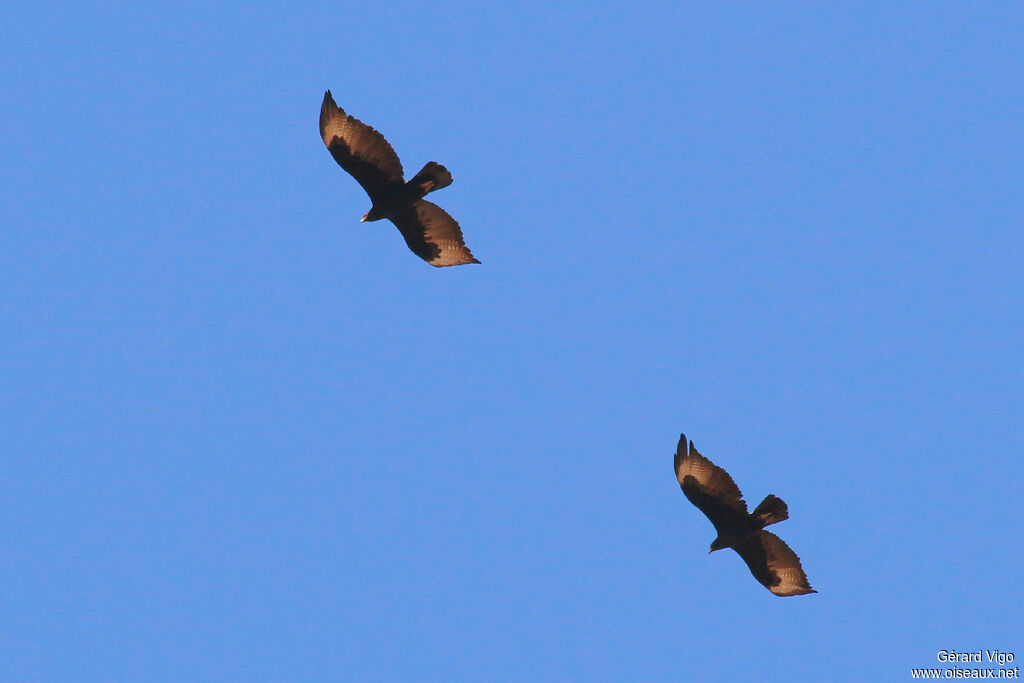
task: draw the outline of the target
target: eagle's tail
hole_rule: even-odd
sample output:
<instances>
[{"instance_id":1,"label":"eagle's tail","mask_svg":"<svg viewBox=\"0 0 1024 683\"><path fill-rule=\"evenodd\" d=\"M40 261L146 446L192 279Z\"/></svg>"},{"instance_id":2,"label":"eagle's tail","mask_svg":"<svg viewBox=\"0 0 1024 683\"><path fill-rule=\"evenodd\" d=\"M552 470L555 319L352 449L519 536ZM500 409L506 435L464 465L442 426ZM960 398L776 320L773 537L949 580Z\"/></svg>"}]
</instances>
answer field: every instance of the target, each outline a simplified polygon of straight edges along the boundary
<instances>
[{"instance_id":1,"label":"eagle's tail","mask_svg":"<svg viewBox=\"0 0 1024 683\"><path fill-rule=\"evenodd\" d=\"M788 506L783 500L774 495L769 494L757 507L753 512L752 516L758 519L763 527L783 521L788 519Z\"/></svg>"},{"instance_id":2,"label":"eagle's tail","mask_svg":"<svg viewBox=\"0 0 1024 683\"><path fill-rule=\"evenodd\" d=\"M436 162L432 161L426 164L421 171L414 176L409 182L410 185L418 186L424 194L440 189L449 185L453 182L452 174L442 165Z\"/></svg>"}]
</instances>

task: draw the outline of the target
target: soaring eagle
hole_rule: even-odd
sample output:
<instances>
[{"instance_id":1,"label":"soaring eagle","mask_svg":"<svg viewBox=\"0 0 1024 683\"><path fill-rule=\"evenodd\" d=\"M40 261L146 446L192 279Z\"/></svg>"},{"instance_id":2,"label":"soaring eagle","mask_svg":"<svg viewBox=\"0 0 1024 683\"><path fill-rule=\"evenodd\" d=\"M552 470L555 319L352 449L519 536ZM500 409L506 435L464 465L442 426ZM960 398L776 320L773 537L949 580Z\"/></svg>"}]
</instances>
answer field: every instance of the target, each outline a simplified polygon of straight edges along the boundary
<instances>
[{"instance_id":1,"label":"soaring eagle","mask_svg":"<svg viewBox=\"0 0 1024 683\"><path fill-rule=\"evenodd\" d=\"M363 216L362 221L374 221L386 218L396 225L411 250L429 264L439 267L479 262L466 246L458 223L440 207L423 199L426 194L452 184L452 176L443 165L430 161L409 182L405 181L401 162L391 146L379 132L349 115L337 105L328 89L323 100L319 122L320 133L328 149L339 165L356 179L370 197L373 207Z\"/></svg>"},{"instance_id":2,"label":"soaring eagle","mask_svg":"<svg viewBox=\"0 0 1024 683\"><path fill-rule=\"evenodd\" d=\"M739 489L729 474L699 453L690 441L688 452L686 436L682 435L677 448L674 463L678 481L686 497L709 518L719 535L711 545L709 552L731 547L742 557L754 577L775 595L788 596L817 593L809 584L798 557L780 538L763 529L767 526L788 519L788 506L780 498L770 494L750 513Z\"/></svg>"}]
</instances>

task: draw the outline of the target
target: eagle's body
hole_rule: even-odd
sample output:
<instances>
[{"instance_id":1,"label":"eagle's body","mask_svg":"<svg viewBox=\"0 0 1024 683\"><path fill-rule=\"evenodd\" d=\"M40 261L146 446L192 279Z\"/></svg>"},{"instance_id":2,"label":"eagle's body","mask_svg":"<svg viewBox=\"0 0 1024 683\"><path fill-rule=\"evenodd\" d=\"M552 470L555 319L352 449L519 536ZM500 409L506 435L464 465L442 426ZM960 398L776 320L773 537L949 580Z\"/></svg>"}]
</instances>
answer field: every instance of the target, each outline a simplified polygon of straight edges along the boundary
<instances>
[{"instance_id":1,"label":"eagle's body","mask_svg":"<svg viewBox=\"0 0 1024 683\"><path fill-rule=\"evenodd\" d=\"M677 479L685 496L707 516L714 526L718 535L711 545L710 552L731 547L743 558L754 577L774 594L781 596L799 595L816 592L809 584L798 557L782 540L763 528L788 518L788 507L780 498L770 494L750 513L739 489L729 474L700 454L690 441L688 450L684 434L679 441L674 462Z\"/></svg>"},{"instance_id":2,"label":"eagle's body","mask_svg":"<svg viewBox=\"0 0 1024 683\"><path fill-rule=\"evenodd\" d=\"M360 221L374 221L384 219L392 219L412 209L417 201L421 199L428 193L452 184L452 176L445 167L435 162L430 162L412 179L403 183L390 183L372 197L373 205Z\"/></svg>"},{"instance_id":3,"label":"eagle's body","mask_svg":"<svg viewBox=\"0 0 1024 683\"><path fill-rule=\"evenodd\" d=\"M426 194L452 184L452 176L444 166L432 161L406 183L400 159L385 138L377 131L344 112L334 101L331 92L326 91L322 105L319 124L322 139L336 162L357 180L371 199L371 209L363 216L362 221L391 220L398 228L410 249L430 264L439 267L478 262L465 245L458 223L441 208L423 199Z\"/></svg>"}]
</instances>

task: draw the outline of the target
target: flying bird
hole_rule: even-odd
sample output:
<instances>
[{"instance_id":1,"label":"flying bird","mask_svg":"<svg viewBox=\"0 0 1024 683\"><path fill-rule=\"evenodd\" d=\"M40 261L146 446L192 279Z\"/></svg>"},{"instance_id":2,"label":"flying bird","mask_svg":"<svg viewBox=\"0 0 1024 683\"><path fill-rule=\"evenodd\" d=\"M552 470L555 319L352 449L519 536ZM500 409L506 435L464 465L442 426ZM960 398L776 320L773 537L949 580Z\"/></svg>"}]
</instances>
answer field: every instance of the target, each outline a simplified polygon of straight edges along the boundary
<instances>
[{"instance_id":1,"label":"flying bird","mask_svg":"<svg viewBox=\"0 0 1024 683\"><path fill-rule=\"evenodd\" d=\"M323 99L319 122L320 133L330 153L341 167L356 179L369 196L372 205L361 221L374 221L386 218L396 225L411 251L435 267L479 263L466 246L458 223L440 207L423 199L426 194L450 185L453 181L450 172L441 164L431 161L409 181L405 181L401 162L392 147L380 133L351 116L337 106L329 89Z\"/></svg>"},{"instance_id":2,"label":"flying bird","mask_svg":"<svg viewBox=\"0 0 1024 683\"><path fill-rule=\"evenodd\" d=\"M685 495L713 524L718 535L711 545L709 553L725 548L733 548L745 562L755 578L777 596L788 596L817 593L809 584L798 557L781 539L763 528L788 518L788 508L785 502L771 493L750 513L739 489L729 474L699 453L690 441L688 452L686 436L682 435L677 448L674 463L678 481Z\"/></svg>"}]
</instances>

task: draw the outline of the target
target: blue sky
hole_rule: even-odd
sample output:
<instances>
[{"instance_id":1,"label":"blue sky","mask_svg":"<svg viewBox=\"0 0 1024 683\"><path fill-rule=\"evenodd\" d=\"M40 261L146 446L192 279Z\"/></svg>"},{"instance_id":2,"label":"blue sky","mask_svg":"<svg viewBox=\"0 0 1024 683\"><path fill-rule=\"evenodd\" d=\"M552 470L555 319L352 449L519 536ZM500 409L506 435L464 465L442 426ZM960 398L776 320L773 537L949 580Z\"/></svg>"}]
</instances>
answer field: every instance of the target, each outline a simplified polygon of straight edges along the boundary
<instances>
[{"instance_id":1,"label":"blue sky","mask_svg":"<svg viewBox=\"0 0 1024 683\"><path fill-rule=\"evenodd\" d=\"M936 666L939 649L1024 651L1020 581L1024 378L1023 9L1012 3L473 3L186 3L25 3L0 9L0 427L2 532L0 667L11 680L908 680L910 667ZM434 270L409 252L390 223L359 224L369 199L330 157L316 131L320 100L328 87L344 109L385 133L410 171L433 159L450 168L456 182L432 197L458 220L480 265ZM788 502L792 518L773 529L799 553L817 595L780 600L757 584L734 552L706 555L714 530L678 490L671 459L681 431L733 475L751 503L773 492Z\"/></svg>"}]
</instances>

